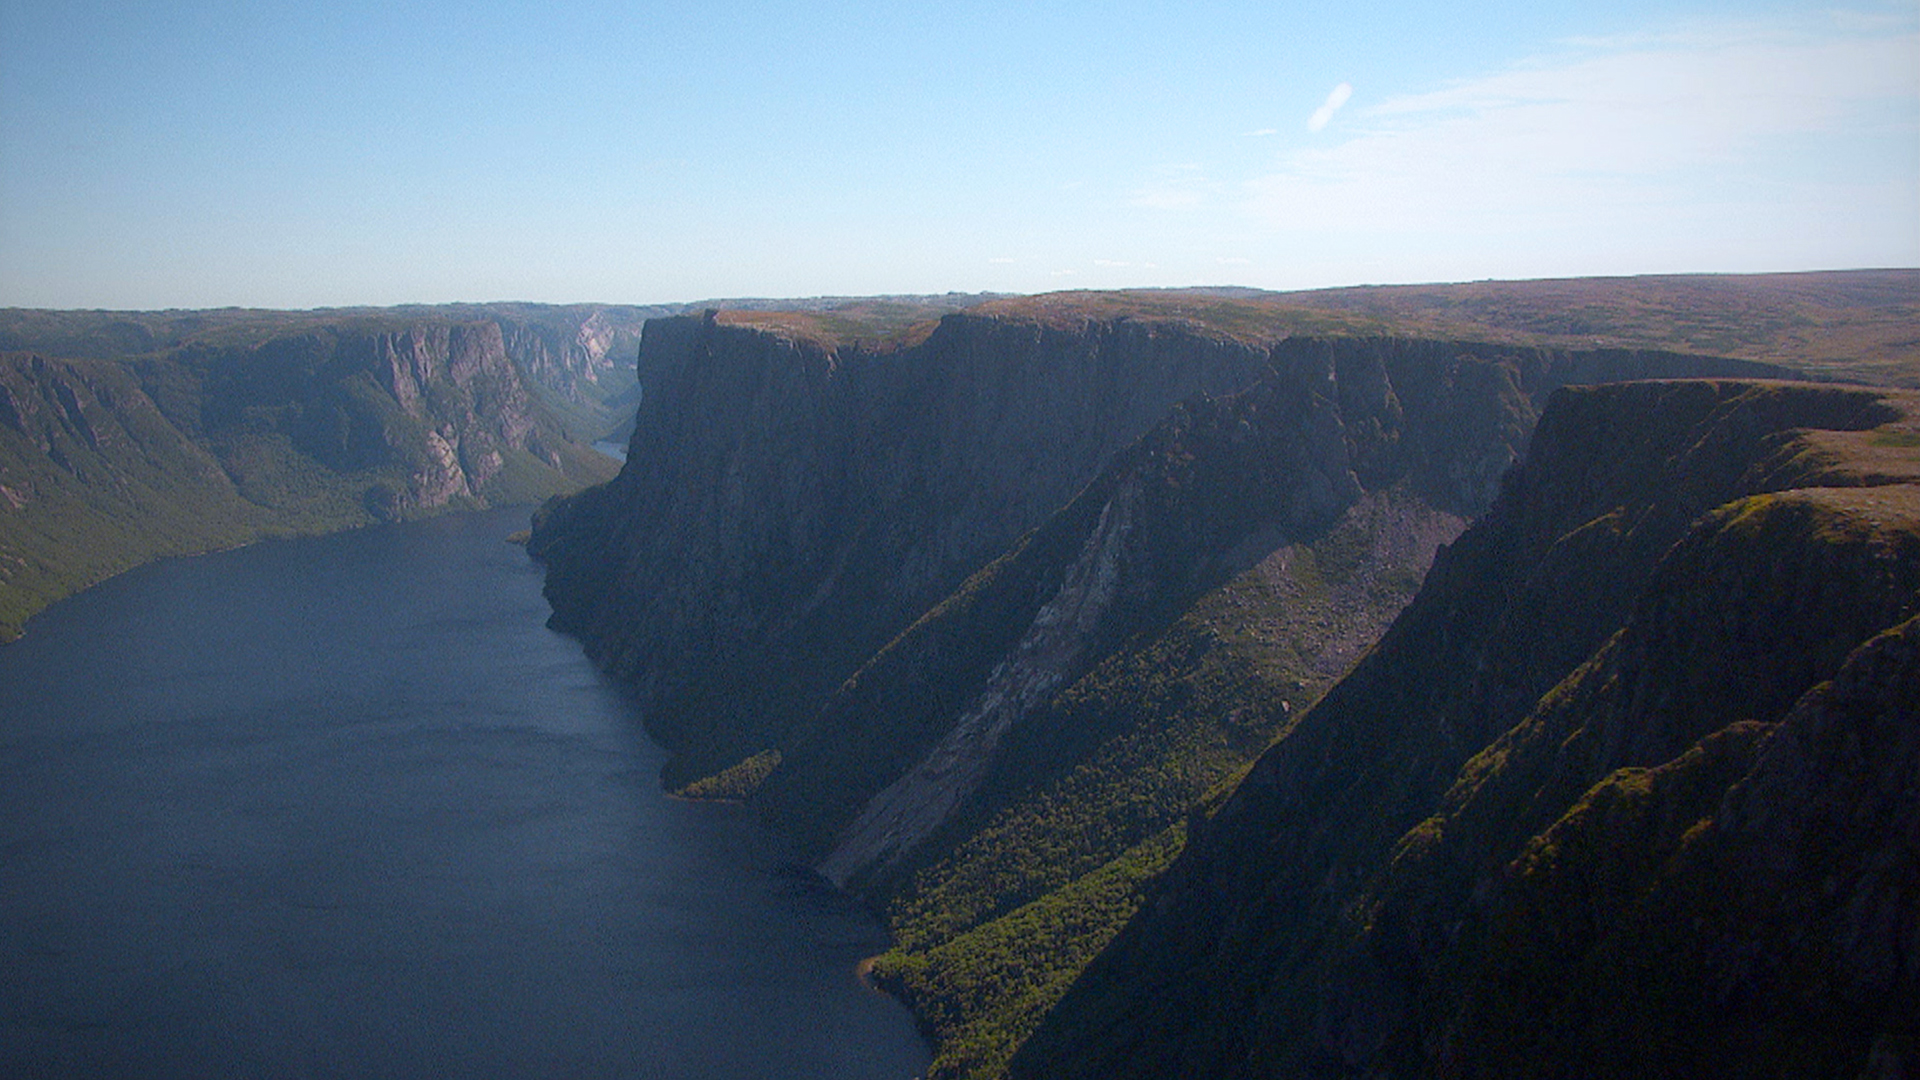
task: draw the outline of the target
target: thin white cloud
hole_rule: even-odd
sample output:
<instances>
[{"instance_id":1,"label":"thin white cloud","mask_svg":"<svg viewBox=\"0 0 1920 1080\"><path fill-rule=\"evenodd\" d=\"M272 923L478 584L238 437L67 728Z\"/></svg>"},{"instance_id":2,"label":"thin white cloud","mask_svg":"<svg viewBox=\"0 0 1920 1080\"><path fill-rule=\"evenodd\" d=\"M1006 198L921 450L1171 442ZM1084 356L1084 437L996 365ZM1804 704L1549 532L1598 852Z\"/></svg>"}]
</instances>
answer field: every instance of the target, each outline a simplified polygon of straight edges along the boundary
<instances>
[{"instance_id":1,"label":"thin white cloud","mask_svg":"<svg viewBox=\"0 0 1920 1080\"><path fill-rule=\"evenodd\" d=\"M1272 128L1262 128L1242 133L1242 137L1249 138L1263 138L1272 136L1278 134L1278 129Z\"/></svg>"},{"instance_id":2,"label":"thin white cloud","mask_svg":"<svg viewBox=\"0 0 1920 1080\"><path fill-rule=\"evenodd\" d=\"M1695 249L1750 242L1756 251L1778 236L1819 246L1821 231L1878 241L1902 265L1919 260L1920 118L1920 37L1911 23L1866 34L1840 20L1690 28L1682 34L1584 42L1569 54L1381 103L1361 113L1355 134L1336 145L1292 153L1275 171L1248 184L1250 210L1272 227L1331 236L1453 236L1484 247L1502 237L1521 243L1677 246L1690 237ZM1333 95L1314 119L1332 114Z\"/></svg>"},{"instance_id":3,"label":"thin white cloud","mask_svg":"<svg viewBox=\"0 0 1920 1080\"><path fill-rule=\"evenodd\" d=\"M1129 200L1130 204L1137 207L1160 210L1186 210L1196 208L1202 204L1216 185L1205 176L1197 163L1161 166L1150 181L1135 190Z\"/></svg>"},{"instance_id":4,"label":"thin white cloud","mask_svg":"<svg viewBox=\"0 0 1920 1080\"><path fill-rule=\"evenodd\" d=\"M1310 117L1307 122L1308 131L1318 132L1325 128L1337 112L1352 96L1352 88L1349 83L1343 82L1332 89L1323 103Z\"/></svg>"}]
</instances>

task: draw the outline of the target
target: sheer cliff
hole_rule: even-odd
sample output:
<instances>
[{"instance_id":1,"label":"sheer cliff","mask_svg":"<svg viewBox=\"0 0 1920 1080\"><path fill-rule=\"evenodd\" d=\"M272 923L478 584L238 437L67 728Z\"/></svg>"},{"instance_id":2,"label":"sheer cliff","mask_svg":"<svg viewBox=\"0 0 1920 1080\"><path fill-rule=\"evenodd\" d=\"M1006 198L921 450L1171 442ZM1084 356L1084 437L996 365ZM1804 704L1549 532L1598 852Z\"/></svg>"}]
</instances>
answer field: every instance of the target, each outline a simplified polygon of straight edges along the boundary
<instances>
[{"instance_id":1,"label":"sheer cliff","mask_svg":"<svg viewBox=\"0 0 1920 1080\"><path fill-rule=\"evenodd\" d=\"M755 753L843 726L820 718L852 676L910 627L953 638L923 617L1016 544L1052 543L1044 571L1002 566L995 591L1029 620L1085 543L1080 526L1063 524L1026 535L1065 507L1091 529L1104 512L1108 537L1131 529L1128 505L1073 500L1114 460L1189 400L1220 398L1264 382L1265 430L1214 411L1203 415L1270 447L1317 446L1320 457L1273 476L1234 470L1280 467L1265 459L1205 466L1216 496L1253 490L1249 500L1321 502L1329 519L1364 492L1402 486L1423 504L1467 517L1484 507L1530 432L1539 401L1559 384L1663 374L1783 374L1764 364L1619 350L1574 352L1393 339L1251 341L1184 322L1102 318L1065 326L1005 316L948 315L921 343L888 351L836 348L796 334L733 325L711 314L651 321L639 353L643 396L626 466L615 482L546 508L537 522L531 548L546 564L555 625L581 636L597 660L641 689L652 726L676 753L674 783L715 772ZM1277 546L1287 523L1246 509L1235 553L1190 544L1198 561L1251 563ZM972 642L925 651L935 666L998 652ZM940 680L962 694L984 671ZM1017 643L1020 628L998 623L992 632ZM1077 641L1094 629L1089 623L1064 635Z\"/></svg>"},{"instance_id":2,"label":"sheer cliff","mask_svg":"<svg viewBox=\"0 0 1920 1080\"><path fill-rule=\"evenodd\" d=\"M1437 558L1418 596L1354 670L1265 752L1146 895L1138 915L1089 966L1012 1060L1012 1076L1528 1075L1849 1075L1913 1066L1916 990L1915 730L1920 730L1911 622L1920 606L1920 459L1910 395L1801 385L1691 381L1562 391L1543 415L1530 453L1486 515Z\"/></svg>"},{"instance_id":3,"label":"sheer cliff","mask_svg":"<svg viewBox=\"0 0 1920 1080\"><path fill-rule=\"evenodd\" d=\"M779 742L874 651L1075 494L1105 461L1187 396L1228 393L1253 381L1266 367L1263 349L1171 328L1111 323L1068 334L1031 324L950 316L920 345L890 353L832 349L799 337L728 325L711 315L649 322L640 352L641 401L626 468L615 482L554 507L537 523L532 549L547 565L555 625L582 635L594 657L644 690L653 726L679 754L682 779L710 772Z\"/></svg>"},{"instance_id":4,"label":"sheer cliff","mask_svg":"<svg viewBox=\"0 0 1920 1080\"><path fill-rule=\"evenodd\" d=\"M1269 742L1285 736L1411 600L1436 553L1493 502L1506 472L1526 451L1541 407L1560 386L1663 375L1782 374L1779 368L1671 354L1557 350L1384 338L1250 340L1185 323L1106 317L1066 323L1004 315L952 315L921 345L870 354L702 319L652 324L641 353L645 403L622 478L550 508L537 524L532 547L547 563L557 622L644 690L652 726L679 758L669 782L749 799L835 879L884 906L901 945L875 965L876 979L912 1002L940 1050L939 1075L993 1075L1135 912L1159 873L1181 856L1191 815L1223 799Z\"/></svg>"},{"instance_id":5,"label":"sheer cliff","mask_svg":"<svg viewBox=\"0 0 1920 1080\"><path fill-rule=\"evenodd\" d=\"M163 395L162 406L224 451L238 485L249 486L254 455L284 449L304 455L338 475L377 474L363 494L370 513L385 516L442 506L456 499L484 500L506 492L530 466L558 474L583 460L538 406L528 380L507 355L498 323L432 324L386 329L325 329L272 341L245 350L189 349L177 361L198 384L186 402Z\"/></svg>"},{"instance_id":6,"label":"sheer cliff","mask_svg":"<svg viewBox=\"0 0 1920 1080\"><path fill-rule=\"evenodd\" d=\"M1064 327L1029 319L950 315L921 343L889 351L831 347L797 334L740 327L710 315L654 320L645 331L640 356L641 401L627 469L613 484L551 509L535 531L534 550L547 564L556 625L579 634L602 663L636 683L650 704L651 723L677 752L676 781L703 775L773 745L813 714L857 667L965 579L1070 500L1107 460L1188 397L1229 393L1252 384L1274 365L1273 346L1176 322L1089 318ZM1576 354L1504 349L1512 392L1523 397L1572 378L1621 377L1677 362L1721 371L1778 372L1763 365L1625 352ZM1367 347L1436 359L1462 352L1461 346L1379 341ZM1508 459L1499 459L1473 481L1489 491ZM1311 343L1282 343L1282 352L1316 348Z\"/></svg>"}]
</instances>

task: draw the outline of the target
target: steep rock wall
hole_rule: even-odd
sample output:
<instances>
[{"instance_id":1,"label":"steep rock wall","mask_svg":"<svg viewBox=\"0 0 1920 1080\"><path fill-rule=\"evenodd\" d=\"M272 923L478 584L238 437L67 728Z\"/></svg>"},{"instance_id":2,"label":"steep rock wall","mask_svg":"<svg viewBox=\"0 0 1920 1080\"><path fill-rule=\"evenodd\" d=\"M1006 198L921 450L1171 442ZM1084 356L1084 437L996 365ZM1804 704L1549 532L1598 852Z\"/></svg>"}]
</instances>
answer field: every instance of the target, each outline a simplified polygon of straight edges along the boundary
<instances>
[{"instance_id":1,"label":"steep rock wall","mask_svg":"<svg viewBox=\"0 0 1920 1080\"><path fill-rule=\"evenodd\" d=\"M1575 353L1391 340L1244 342L1181 323L1092 318L1067 327L1003 317L948 315L922 344L886 353L829 348L787 335L726 325L710 315L651 320L640 348L641 400L627 465L616 482L547 509L537 524L531 549L546 562L555 625L581 637L596 660L640 688L653 730L679 755L670 772L675 782L719 770L750 754L781 745L869 658L965 580L1074 497L1112 457L1190 397L1231 394L1277 370L1314 373L1347 409L1378 415L1373 432L1355 432L1355 478L1404 475L1466 514L1484 505L1524 442L1542 395L1563 382L1667 374L1782 374L1766 365L1649 353ZM1482 440L1479 449L1426 460L1436 437ZM1402 429L1397 393L1419 401L1414 427Z\"/></svg>"},{"instance_id":2,"label":"steep rock wall","mask_svg":"<svg viewBox=\"0 0 1920 1080\"><path fill-rule=\"evenodd\" d=\"M502 328L504 349L533 380L550 387L570 401L588 401L598 383L613 376L637 347L641 321L599 308L580 312L568 309L561 313L572 317L540 319L502 318L496 320Z\"/></svg>"},{"instance_id":3,"label":"steep rock wall","mask_svg":"<svg viewBox=\"0 0 1920 1080\"><path fill-rule=\"evenodd\" d=\"M1418 597L1361 664L1263 756L1149 896L1137 917L1072 988L1013 1060L1013 1076L1500 1075L1857 1073L1869 1058L1911 1054L1915 997L1911 923L1913 876L1910 793L1895 790L1908 738L1867 749L1835 727L1834 694L1847 698L1846 722L1893 731L1917 721L1903 651L1920 575L1914 515L1913 402L1873 391L1697 381L1579 389L1553 398L1526 463L1509 478L1492 510L1437 560ZM1789 759L1774 740L1807 727L1851 771L1809 784L1844 793L1832 804L1761 778ZM1745 871L1770 858L1787 867L1828 866L1811 877L1775 869L1764 901ZM1814 838L1857 811L1864 829L1833 855ZM1813 938L1792 931L1790 911L1814 917ZM1661 989L1648 1000L1619 1000L1623 985ZM1807 1020L1767 1034L1783 1008ZM1684 928L1713 926L1705 944Z\"/></svg>"},{"instance_id":4,"label":"steep rock wall","mask_svg":"<svg viewBox=\"0 0 1920 1080\"><path fill-rule=\"evenodd\" d=\"M876 977L916 1005L941 1041L937 1076L994 1075L1010 1049L1137 904L1142 879L1179 850L1191 808L1247 763L1366 648L1412 595L1436 550L1491 500L1494 479L1525 449L1538 399L1564 378L1601 378L1686 363L1620 354L1520 355L1468 345L1380 340L1282 343L1263 381L1229 398L1186 402L1114 463L1069 506L922 619L857 672L795 740L754 802L788 828L848 822L818 866L827 877L886 903L904 945L875 965Z\"/></svg>"},{"instance_id":5,"label":"steep rock wall","mask_svg":"<svg viewBox=\"0 0 1920 1080\"><path fill-rule=\"evenodd\" d=\"M596 659L641 687L651 703L650 723L698 769L714 770L775 740L812 711L868 656L963 580L1073 496L1109 457L1189 396L1227 393L1254 381L1267 367L1265 350L1179 330L1114 321L1067 333L1019 322L951 316L921 345L894 353L836 352L777 335L720 324L709 315L649 322L641 352L642 399L626 468L615 482L549 510L536 528L532 550L547 562L555 625L582 635Z\"/></svg>"},{"instance_id":6,"label":"steep rock wall","mask_svg":"<svg viewBox=\"0 0 1920 1080\"><path fill-rule=\"evenodd\" d=\"M646 396L622 478L548 510L534 532L559 624L647 692L650 726L680 757L671 784L716 772L799 842L827 875L886 907L904 944L874 971L915 1005L942 1046L938 1075L991 1075L1131 912L1145 883L1182 847L1186 818L1335 680L1412 595L1436 550L1493 501L1503 474L1525 452L1542 402L1560 385L1648 375L1783 374L1765 365L1623 351L1566 352L1400 339L1291 339L1253 347L1187 328L1119 320L1050 328L1011 319L956 316L919 349L877 356L690 318L653 323L641 360ZM1171 402L1131 443L1087 438L1122 414L1131 428L1203 347L1254 376L1244 389Z\"/></svg>"},{"instance_id":7,"label":"steep rock wall","mask_svg":"<svg viewBox=\"0 0 1920 1080\"><path fill-rule=\"evenodd\" d=\"M367 509L383 518L443 506L456 499L487 501L511 495L501 486L510 458L557 473L586 472L586 458L566 440L536 400L527 378L508 356L499 324L484 321L460 324L431 323L397 328L331 328L279 339L245 350L190 349L183 355L195 389L176 410L181 420L229 451L225 456L243 475L251 463L245 450L262 439L283 439L334 473L383 473L367 491Z\"/></svg>"},{"instance_id":8,"label":"steep rock wall","mask_svg":"<svg viewBox=\"0 0 1920 1080\"><path fill-rule=\"evenodd\" d=\"M943 655L926 656L906 667L883 652L831 700L813 728L819 741L873 743L895 758L926 738L900 714L943 697L926 691L929 678L958 679L976 698L928 724L946 730L921 761L872 799L821 866L840 883L928 839L984 781L1002 737L1131 636L1159 632L1198 598L1291 544L1309 543L1329 534L1367 495L1397 489L1414 512L1470 513L1477 509L1481 476L1501 470L1523 446L1532 418L1531 401L1514 387L1507 364L1450 354L1443 370L1424 359L1359 349L1339 356L1282 354L1262 381L1234 396L1185 402L1115 462L1048 526L1075 533L1071 544L1021 545L993 575L1047 582L995 629L957 635L936 612L895 642L904 653L922 652L921 635L944 638ZM810 816L826 809L829 788L843 797L866 791L871 778L848 767L853 754L819 752L802 741L789 754L791 766L768 794L781 807L824 761L829 776L815 776ZM1403 404L1395 376L1421 387Z\"/></svg>"}]
</instances>

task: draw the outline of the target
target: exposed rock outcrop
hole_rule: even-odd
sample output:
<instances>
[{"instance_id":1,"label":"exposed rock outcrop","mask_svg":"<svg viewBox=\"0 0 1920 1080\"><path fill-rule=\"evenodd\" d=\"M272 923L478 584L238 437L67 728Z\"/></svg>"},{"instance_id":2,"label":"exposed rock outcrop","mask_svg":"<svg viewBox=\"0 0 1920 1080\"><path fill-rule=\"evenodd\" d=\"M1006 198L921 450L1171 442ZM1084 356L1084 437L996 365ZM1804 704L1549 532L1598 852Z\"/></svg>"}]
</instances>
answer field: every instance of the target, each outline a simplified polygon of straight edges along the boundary
<instances>
[{"instance_id":1,"label":"exposed rock outcrop","mask_svg":"<svg viewBox=\"0 0 1920 1080\"><path fill-rule=\"evenodd\" d=\"M649 315L666 314L662 309L567 308L538 317L510 314L497 315L493 320L502 327L505 350L533 380L548 387L567 400L578 403L593 400L601 382L614 379L617 371L631 361L639 341L643 312Z\"/></svg>"}]
</instances>

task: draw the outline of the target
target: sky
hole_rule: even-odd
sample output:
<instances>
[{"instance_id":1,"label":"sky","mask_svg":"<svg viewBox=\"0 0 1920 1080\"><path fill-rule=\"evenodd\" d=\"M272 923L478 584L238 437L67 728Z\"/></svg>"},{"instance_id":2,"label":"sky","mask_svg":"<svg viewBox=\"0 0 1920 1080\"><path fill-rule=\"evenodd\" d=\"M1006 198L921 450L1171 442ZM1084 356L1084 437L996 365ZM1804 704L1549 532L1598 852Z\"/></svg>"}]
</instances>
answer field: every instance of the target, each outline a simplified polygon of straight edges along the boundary
<instances>
[{"instance_id":1,"label":"sky","mask_svg":"<svg viewBox=\"0 0 1920 1080\"><path fill-rule=\"evenodd\" d=\"M1409 2L973 3L612 3L0 0L0 306L75 308L305 307L499 300L665 304L703 299L1210 285L1276 288L1599 275L1920 266L1920 0L1838 0L1839 6L1754 0Z\"/></svg>"}]
</instances>

